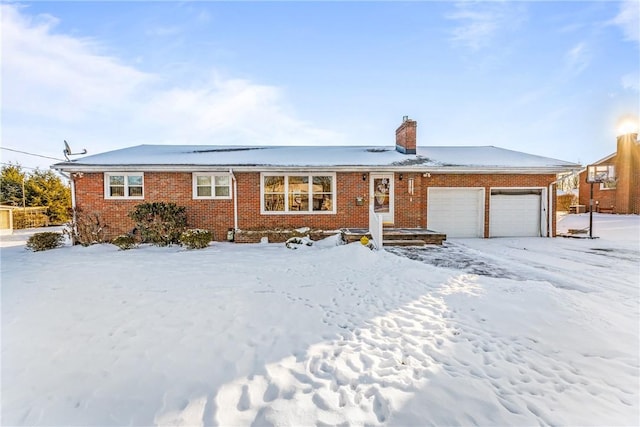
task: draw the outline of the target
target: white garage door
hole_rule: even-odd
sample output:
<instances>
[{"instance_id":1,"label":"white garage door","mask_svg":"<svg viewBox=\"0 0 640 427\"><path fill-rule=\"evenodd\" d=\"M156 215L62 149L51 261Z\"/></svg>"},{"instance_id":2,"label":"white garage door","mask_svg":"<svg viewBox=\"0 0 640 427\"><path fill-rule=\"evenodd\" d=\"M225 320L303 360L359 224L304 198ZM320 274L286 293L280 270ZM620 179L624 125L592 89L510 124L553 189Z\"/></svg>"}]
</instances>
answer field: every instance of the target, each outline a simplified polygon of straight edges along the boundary
<instances>
[{"instance_id":1,"label":"white garage door","mask_svg":"<svg viewBox=\"0 0 640 427\"><path fill-rule=\"evenodd\" d=\"M535 237L540 236L541 206L541 198L540 194L491 194L490 201L490 228L489 233L491 237L518 237L531 236Z\"/></svg>"},{"instance_id":2,"label":"white garage door","mask_svg":"<svg viewBox=\"0 0 640 427\"><path fill-rule=\"evenodd\" d=\"M432 230L445 233L449 237L483 237L484 231L484 188L428 188L427 227Z\"/></svg>"}]
</instances>

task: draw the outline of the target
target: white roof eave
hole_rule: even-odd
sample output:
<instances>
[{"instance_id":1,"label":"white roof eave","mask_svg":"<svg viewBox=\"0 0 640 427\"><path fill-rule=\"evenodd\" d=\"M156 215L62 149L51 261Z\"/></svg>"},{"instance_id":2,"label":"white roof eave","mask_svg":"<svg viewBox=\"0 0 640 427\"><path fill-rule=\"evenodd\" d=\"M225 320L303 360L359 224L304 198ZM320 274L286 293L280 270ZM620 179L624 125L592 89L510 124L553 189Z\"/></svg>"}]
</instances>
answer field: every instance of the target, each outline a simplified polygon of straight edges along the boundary
<instances>
[{"instance_id":1,"label":"white roof eave","mask_svg":"<svg viewBox=\"0 0 640 427\"><path fill-rule=\"evenodd\" d=\"M363 165L341 166L313 166L251 165L169 165L163 164L157 165L149 164L111 165L97 165L73 163L59 163L50 167L53 169L65 172L128 172L132 171L141 172L217 172L233 170L235 172L271 172L275 171L292 172L324 171L341 172L386 172L460 174L552 174L579 170L583 167L579 165L563 165L536 167L480 166L439 166L417 165L406 166L400 165Z\"/></svg>"}]
</instances>

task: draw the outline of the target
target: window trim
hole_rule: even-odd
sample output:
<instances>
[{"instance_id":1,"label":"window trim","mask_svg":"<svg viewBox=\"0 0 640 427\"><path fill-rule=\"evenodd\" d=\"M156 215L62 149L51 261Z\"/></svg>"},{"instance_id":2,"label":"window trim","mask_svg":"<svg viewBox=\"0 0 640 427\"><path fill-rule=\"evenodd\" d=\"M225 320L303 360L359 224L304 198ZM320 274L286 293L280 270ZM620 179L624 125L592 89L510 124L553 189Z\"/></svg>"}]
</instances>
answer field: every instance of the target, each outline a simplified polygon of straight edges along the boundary
<instances>
[{"instance_id":1,"label":"window trim","mask_svg":"<svg viewBox=\"0 0 640 427\"><path fill-rule=\"evenodd\" d=\"M261 172L260 177L260 213L263 215L335 215L337 212L337 178L335 172L325 172L321 171L315 172L312 171L308 172ZM285 210L281 211L269 211L265 210L265 197L264 178L269 176L280 176L284 177L284 188ZM289 210L289 176L300 177L308 177L309 190L307 194L309 199L309 210L305 211ZM313 210L313 206L312 199L314 194L312 190L313 186L313 177L328 176L332 178L331 198L332 210Z\"/></svg>"},{"instance_id":2,"label":"window trim","mask_svg":"<svg viewBox=\"0 0 640 427\"><path fill-rule=\"evenodd\" d=\"M104 172L104 198L110 200L143 200L145 196L145 180L143 172ZM124 176L124 196L112 196L110 191L111 187L109 178L113 176ZM142 196L129 196L129 183L128 176L140 176L142 179Z\"/></svg>"},{"instance_id":3,"label":"window trim","mask_svg":"<svg viewBox=\"0 0 640 427\"><path fill-rule=\"evenodd\" d=\"M232 199L232 177L229 173L211 172L192 172L192 196L193 200L228 200ZM198 189L197 180L198 176L207 176L212 178L211 183L211 196L198 196L197 189ZM215 183L215 177L228 177L228 196L215 196L215 190L216 186ZM223 187L222 185L217 187Z\"/></svg>"}]
</instances>

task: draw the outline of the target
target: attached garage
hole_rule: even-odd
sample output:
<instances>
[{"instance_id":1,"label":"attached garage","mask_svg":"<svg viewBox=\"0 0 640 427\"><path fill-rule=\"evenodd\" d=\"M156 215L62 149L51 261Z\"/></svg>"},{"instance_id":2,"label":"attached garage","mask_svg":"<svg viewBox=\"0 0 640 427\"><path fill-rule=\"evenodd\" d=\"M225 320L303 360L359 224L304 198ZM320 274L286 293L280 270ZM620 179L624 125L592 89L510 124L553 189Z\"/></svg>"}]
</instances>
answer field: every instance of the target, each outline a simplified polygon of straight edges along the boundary
<instances>
[{"instance_id":1,"label":"attached garage","mask_svg":"<svg viewBox=\"0 0 640 427\"><path fill-rule=\"evenodd\" d=\"M484 188L433 187L428 189L427 214L427 228L444 233L449 237L484 237Z\"/></svg>"},{"instance_id":2,"label":"attached garage","mask_svg":"<svg viewBox=\"0 0 640 427\"><path fill-rule=\"evenodd\" d=\"M544 204L543 189L492 189L490 197L489 220L489 237L538 237L546 234L545 208Z\"/></svg>"}]
</instances>

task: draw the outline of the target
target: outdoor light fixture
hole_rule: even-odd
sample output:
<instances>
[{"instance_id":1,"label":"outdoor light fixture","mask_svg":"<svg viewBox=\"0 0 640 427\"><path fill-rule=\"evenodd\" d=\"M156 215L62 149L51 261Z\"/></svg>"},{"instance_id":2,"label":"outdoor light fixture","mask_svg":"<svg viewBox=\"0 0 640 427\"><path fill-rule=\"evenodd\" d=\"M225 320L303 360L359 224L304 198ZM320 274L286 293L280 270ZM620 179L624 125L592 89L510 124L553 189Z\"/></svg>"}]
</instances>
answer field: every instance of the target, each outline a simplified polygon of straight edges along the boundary
<instances>
[{"instance_id":1,"label":"outdoor light fixture","mask_svg":"<svg viewBox=\"0 0 640 427\"><path fill-rule=\"evenodd\" d=\"M403 174L401 174L403 173L399 174L399 180L403 180Z\"/></svg>"},{"instance_id":2,"label":"outdoor light fixture","mask_svg":"<svg viewBox=\"0 0 640 427\"><path fill-rule=\"evenodd\" d=\"M366 181L367 178L366 173L363 173L362 176L363 181Z\"/></svg>"}]
</instances>

